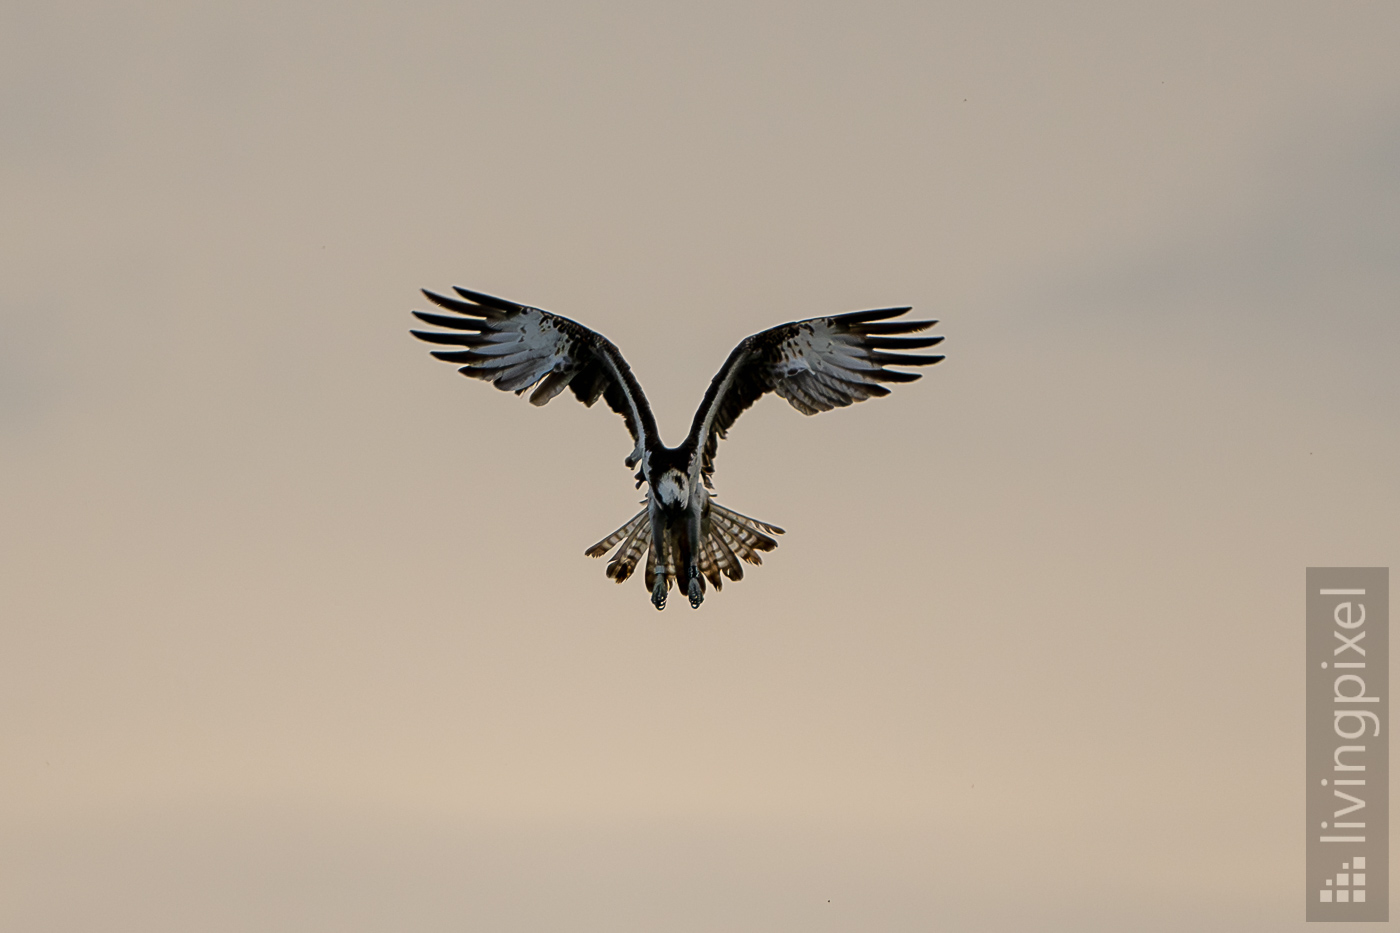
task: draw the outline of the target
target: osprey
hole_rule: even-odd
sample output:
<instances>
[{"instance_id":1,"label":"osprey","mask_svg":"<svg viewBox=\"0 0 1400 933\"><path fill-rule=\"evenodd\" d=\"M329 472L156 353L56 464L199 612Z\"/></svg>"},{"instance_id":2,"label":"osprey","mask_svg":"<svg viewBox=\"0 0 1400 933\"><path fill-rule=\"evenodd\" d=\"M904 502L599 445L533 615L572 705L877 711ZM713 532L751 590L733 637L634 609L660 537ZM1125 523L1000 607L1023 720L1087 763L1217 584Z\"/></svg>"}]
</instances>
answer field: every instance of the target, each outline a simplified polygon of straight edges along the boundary
<instances>
[{"instance_id":1,"label":"osprey","mask_svg":"<svg viewBox=\"0 0 1400 933\"><path fill-rule=\"evenodd\" d=\"M414 316L445 331L410 331L424 341L462 348L431 352L436 358L461 365L460 372L519 395L534 386L528 401L540 407L567 388L587 407L601 398L623 418L635 444L624 463L636 468L637 487L648 486L643 509L617 530L587 550L586 555L599 558L620 544L605 573L620 584L632 574L644 550L654 607L664 609L669 588L683 578L692 608L699 608L709 580L720 591L723 576L736 581L744 576L740 561L761 564L758 552L773 550L783 529L728 510L713 499L711 478L717 445L740 415L766 392L775 392L806 416L890 393L881 383L913 382L921 375L887 368L937 364L944 356L892 352L932 347L943 338L902 336L925 330L937 321L897 321L910 307L868 310L783 324L748 337L736 347L711 382L684 442L673 449L662 444L647 398L617 347L603 336L566 317L466 289L454 288L461 300L424 290L424 296L453 315L413 311Z\"/></svg>"}]
</instances>

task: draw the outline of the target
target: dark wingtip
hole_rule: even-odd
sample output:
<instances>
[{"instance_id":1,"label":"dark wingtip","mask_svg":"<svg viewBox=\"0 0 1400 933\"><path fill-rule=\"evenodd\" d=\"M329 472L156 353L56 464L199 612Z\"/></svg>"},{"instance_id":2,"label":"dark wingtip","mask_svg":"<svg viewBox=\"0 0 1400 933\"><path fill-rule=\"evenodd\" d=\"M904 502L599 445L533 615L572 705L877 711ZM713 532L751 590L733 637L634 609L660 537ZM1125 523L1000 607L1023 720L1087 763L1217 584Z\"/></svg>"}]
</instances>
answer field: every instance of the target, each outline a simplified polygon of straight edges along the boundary
<instances>
[{"instance_id":1,"label":"dark wingtip","mask_svg":"<svg viewBox=\"0 0 1400 933\"><path fill-rule=\"evenodd\" d=\"M932 365L944 359L944 355L929 355L906 353L887 353L875 351L869 354L870 361L879 365L914 366Z\"/></svg>"},{"instance_id":2,"label":"dark wingtip","mask_svg":"<svg viewBox=\"0 0 1400 933\"><path fill-rule=\"evenodd\" d=\"M482 306L502 311L520 311L524 306L498 297L471 290L458 286L453 286L453 290L463 298Z\"/></svg>"},{"instance_id":3,"label":"dark wingtip","mask_svg":"<svg viewBox=\"0 0 1400 933\"><path fill-rule=\"evenodd\" d=\"M453 363L462 363L467 364L477 362L483 359L481 355L473 351L468 350L462 351L430 351L430 355L440 360Z\"/></svg>"},{"instance_id":4,"label":"dark wingtip","mask_svg":"<svg viewBox=\"0 0 1400 933\"><path fill-rule=\"evenodd\" d=\"M420 320L431 325L462 331L483 331L487 329L489 323L481 317L454 316L414 310L411 313Z\"/></svg>"},{"instance_id":5,"label":"dark wingtip","mask_svg":"<svg viewBox=\"0 0 1400 933\"><path fill-rule=\"evenodd\" d=\"M919 380L923 375L919 373L910 373L893 370L883 369L868 374L869 378L883 382L902 383L907 383Z\"/></svg>"},{"instance_id":6,"label":"dark wingtip","mask_svg":"<svg viewBox=\"0 0 1400 933\"><path fill-rule=\"evenodd\" d=\"M844 324L856 324L883 320L900 316L912 310L912 306L864 310L838 315L833 319Z\"/></svg>"},{"instance_id":7,"label":"dark wingtip","mask_svg":"<svg viewBox=\"0 0 1400 933\"><path fill-rule=\"evenodd\" d=\"M897 321L881 323L866 323L857 325L853 328L854 332L863 335L892 335L912 333L922 331L939 322L935 320L914 320L912 321Z\"/></svg>"},{"instance_id":8,"label":"dark wingtip","mask_svg":"<svg viewBox=\"0 0 1400 933\"><path fill-rule=\"evenodd\" d=\"M512 310L509 304L503 309L494 304L485 304L472 299L472 303L434 292L423 288L422 293L433 303L463 315L471 315L499 320L504 317L503 310ZM493 299L499 304L504 304L498 299Z\"/></svg>"},{"instance_id":9,"label":"dark wingtip","mask_svg":"<svg viewBox=\"0 0 1400 933\"><path fill-rule=\"evenodd\" d=\"M450 345L469 346L477 346L484 342L484 338L479 334L467 332L448 332L426 331L411 329L410 333L418 339L429 343Z\"/></svg>"},{"instance_id":10,"label":"dark wingtip","mask_svg":"<svg viewBox=\"0 0 1400 933\"><path fill-rule=\"evenodd\" d=\"M865 346L875 349L911 350L932 347L944 341L944 336L925 336L919 337L897 336L866 336L864 340Z\"/></svg>"},{"instance_id":11,"label":"dark wingtip","mask_svg":"<svg viewBox=\"0 0 1400 933\"><path fill-rule=\"evenodd\" d=\"M420 290L425 297L434 304L454 310L465 308L464 303L457 300L425 288ZM461 313L471 313L470 309L466 309Z\"/></svg>"}]
</instances>

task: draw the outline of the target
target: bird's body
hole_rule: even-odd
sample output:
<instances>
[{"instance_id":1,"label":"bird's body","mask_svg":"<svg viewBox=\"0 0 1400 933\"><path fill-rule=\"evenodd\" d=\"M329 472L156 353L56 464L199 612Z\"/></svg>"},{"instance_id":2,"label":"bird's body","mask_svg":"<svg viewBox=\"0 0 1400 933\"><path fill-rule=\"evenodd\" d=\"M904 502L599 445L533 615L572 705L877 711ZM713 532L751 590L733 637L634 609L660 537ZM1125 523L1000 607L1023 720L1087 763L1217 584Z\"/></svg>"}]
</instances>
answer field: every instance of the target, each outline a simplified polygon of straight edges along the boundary
<instances>
[{"instance_id":1,"label":"bird's body","mask_svg":"<svg viewBox=\"0 0 1400 933\"><path fill-rule=\"evenodd\" d=\"M760 564L759 552L775 549L780 528L731 511L712 499L711 473L718 442L741 413L771 390L808 415L889 393L881 383L914 381L920 375L883 368L887 365L920 366L938 362L944 357L885 352L930 347L943 338L902 336L926 329L934 321L892 321L910 308L882 309L788 323L753 335L740 342L711 383L684 442L674 449L662 443L646 397L617 348L601 335L565 317L457 287L461 300L425 291L426 297L457 316L415 311L417 318L448 331L412 331L420 339L464 348L433 352L440 359L464 364L459 371L518 394L533 387L530 403L541 406L567 388L589 407L601 397L623 417L635 443L625 462L636 469L636 483L648 486L643 510L585 553L596 558L617 547L606 574L620 583L630 576L644 553L654 606L664 609L668 587L683 579L692 608L701 605L707 580L720 590L723 578L742 579L742 562Z\"/></svg>"}]
</instances>

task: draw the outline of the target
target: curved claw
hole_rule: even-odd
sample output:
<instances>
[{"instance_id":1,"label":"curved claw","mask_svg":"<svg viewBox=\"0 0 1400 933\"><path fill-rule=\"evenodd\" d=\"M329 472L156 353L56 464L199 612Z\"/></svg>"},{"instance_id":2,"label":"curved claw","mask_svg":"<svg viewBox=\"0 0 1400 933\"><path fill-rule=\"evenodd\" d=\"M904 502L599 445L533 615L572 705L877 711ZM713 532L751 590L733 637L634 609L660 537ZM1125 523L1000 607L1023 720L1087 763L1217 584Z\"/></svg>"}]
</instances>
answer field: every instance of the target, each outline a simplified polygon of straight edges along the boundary
<instances>
[{"instance_id":1,"label":"curved claw","mask_svg":"<svg viewBox=\"0 0 1400 933\"><path fill-rule=\"evenodd\" d=\"M664 610L666 602L667 594L666 580L664 575L658 575L652 591L652 602L657 610Z\"/></svg>"},{"instance_id":2,"label":"curved claw","mask_svg":"<svg viewBox=\"0 0 1400 933\"><path fill-rule=\"evenodd\" d=\"M692 576L689 585L688 592L690 603L693 609L698 609L704 599L703 587L698 576Z\"/></svg>"}]
</instances>

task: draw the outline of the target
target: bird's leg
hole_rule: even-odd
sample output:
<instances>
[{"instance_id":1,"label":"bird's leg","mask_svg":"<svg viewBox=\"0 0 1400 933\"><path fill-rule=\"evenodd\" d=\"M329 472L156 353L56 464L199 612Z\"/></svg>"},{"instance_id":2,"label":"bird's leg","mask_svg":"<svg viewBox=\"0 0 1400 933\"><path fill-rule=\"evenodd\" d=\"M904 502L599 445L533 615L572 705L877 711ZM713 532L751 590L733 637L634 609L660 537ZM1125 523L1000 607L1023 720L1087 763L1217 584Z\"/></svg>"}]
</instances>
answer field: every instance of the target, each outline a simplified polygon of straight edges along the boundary
<instances>
[{"instance_id":1,"label":"bird's leg","mask_svg":"<svg viewBox=\"0 0 1400 933\"><path fill-rule=\"evenodd\" d=\"M702 602L704 597L704 585L697 566L692 563L689 573L689 583L688 592L690 603L693 608L698 608Z\"/></svg>"},{"instance_id":2,"label":"bird's leg","mask_svg":"<svg viewBox=\"0 0 1400 933\"><path fill-rule=\"evenodd\" d=\"M654 582L652 590L652 601L657 610L664 610L667 596L666 575L664 567L658 567L654 577Z\"/></svg>"},{"instance_id":3,"label":"bird's leg","mask_svg":"<svg viewBox=\"0 0 1400 933\"><path fill-rule=\"evenodd\" d=\"M652 601L657 611L664 610L667 597L667 559L665 522L654 500L649 491L648 498L652 532L652 554L655 560L653 574Z\"/></svg>"},{"instance_id":4,"label":"bird's leg","mask_svg":"<svg viewBox=\"0 0 1400 933\"><path fill-rule=\"evenodd\" d=\"M692 608L698 608L704 599L704 584L700 572L701 513L699 507L693 506L687 510L688 553L687 558L688 595Z\"/></svg>"}]
</instances>

